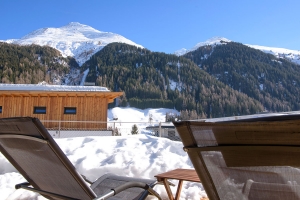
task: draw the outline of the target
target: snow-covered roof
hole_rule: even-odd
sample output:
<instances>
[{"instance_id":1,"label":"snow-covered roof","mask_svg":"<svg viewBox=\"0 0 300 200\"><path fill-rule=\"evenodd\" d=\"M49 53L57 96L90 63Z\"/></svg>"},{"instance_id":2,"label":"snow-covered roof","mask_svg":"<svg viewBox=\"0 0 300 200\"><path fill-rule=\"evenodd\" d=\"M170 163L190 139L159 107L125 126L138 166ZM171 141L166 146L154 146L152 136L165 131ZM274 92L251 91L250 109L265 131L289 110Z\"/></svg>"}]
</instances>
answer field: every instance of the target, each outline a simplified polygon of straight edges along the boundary
<instances>
[{"instance_id":1,"label":"snow-covered roof","mask_svg":"<svg viewBox=\"0 0 300 200\"><path fill-rule=\"evenodd\" d=\"M94 86L77 86L59 85L55 85L37 84L0 84L0 91L71 91L86 92L90 91L97 92L110 92L106 87Z\"/></svg>"}]
</instances>

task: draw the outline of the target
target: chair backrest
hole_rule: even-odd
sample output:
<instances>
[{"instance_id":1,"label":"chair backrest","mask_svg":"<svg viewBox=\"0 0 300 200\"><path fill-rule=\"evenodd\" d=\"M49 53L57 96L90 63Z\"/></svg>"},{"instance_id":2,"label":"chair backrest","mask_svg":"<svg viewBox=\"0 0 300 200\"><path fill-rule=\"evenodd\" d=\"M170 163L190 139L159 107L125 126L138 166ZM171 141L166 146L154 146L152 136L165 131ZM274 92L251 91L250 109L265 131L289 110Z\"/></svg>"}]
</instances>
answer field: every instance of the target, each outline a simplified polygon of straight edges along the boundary
<instances>
[{"instance_id":1,"label":"chair backrest","mask_svg":"<svg viewBox=\"0 0 300 200\"><path fill-rule=\"evenodd\" d=\"M6 118L0 119L0 150L2 153L9 161L24 177L34 188L76 199L92 199L96 197L94 193L85 182L81 176L77 172L74 167L41 123L37 118L23 117L17 118ZM46 196L44 197L51 198Z\"/></svg>"},{"instance_id":2,"label":"chair backrest","mask_svg":"<svg viewBox=\"0 0 300 200\"><path fill-rule=\"evenodd\" d=\"M300 158L300 115L281 115L283 116L260 117L230 121L211 122L195 121L191 121L173 122L182 140L185 150L188 154L208 195L209 199L248 199L248 195L243 194L243 186L250 180L267 184L276 184L277 187L284 186L290 182L295 183L300 185ZM293 194L298 197L298 194Z\"/></svg>"},{"instance_id":3,"label":"chair backrest","mask_svg":"<svg viewBox=\"0 0 300 200\"><path fill-rule=\"evenodd\" d=\"M298 200L300 196L300 185L295 185L291 183L286 184L270 183L255 182L252 180L248 180L244 186L243 188L243 192L248 198L250 200L264 199L269 200L267 199L274 200L280 200L285 199L294 200Z\"/></svg>"}]
</instances>

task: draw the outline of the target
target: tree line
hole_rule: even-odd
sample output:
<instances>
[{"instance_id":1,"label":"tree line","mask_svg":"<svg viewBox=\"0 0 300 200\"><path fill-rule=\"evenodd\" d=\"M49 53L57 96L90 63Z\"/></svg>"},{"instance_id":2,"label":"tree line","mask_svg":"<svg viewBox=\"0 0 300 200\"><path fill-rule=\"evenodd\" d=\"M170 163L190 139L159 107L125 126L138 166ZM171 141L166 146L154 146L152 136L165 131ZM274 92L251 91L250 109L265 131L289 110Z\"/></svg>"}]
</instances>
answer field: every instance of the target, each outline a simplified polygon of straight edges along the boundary
<instances>
[{"instance_id":1,"label":"tree line","mask_svg":"<svg viewBox=\"0 0 300 200\"><path fill-rule=\"evenodd\" d=\"M268 54L256 49L251 48L242 44L233 42L230 42L222 45L212 46L203 46L192 52L187 53L184 57L189 59L197 64L200 68L216 78L217 79L237 91L239 91L261 102L266 110L276 112L281 111L300 110L300 66L285 59L275 57L274 55Z\"/></svg>"},{"instance_id":2,"label":"tree line","mask_svg":"<svg viewBox=\"0 0 300 200\"><path fill-rule=\"evenodd\" d=\"M184 57L178 57L174 55L156 52L152 52L148 50L125 44L117 43L113 43L108 45L90 58L82 67L82 71L88 68L90 69L87 79L88 82L94 82L98 85L107 87L113 91L122 91L126 94L118 100L118 106L132 106L140 108L156 108L160 107L173 108L180 110L184 110L195 111L200 117L215 117L251 114L263 111L263 107L258 101L251 98L244 94L237 91L217 80L206 72L202 70L192 61Z\"/></svg>"},{"instance_id":3,"label":"tree line","mask_svg":"<svg viewBox=\"0 0 300 200\"><path fill-rule=\"evenodd\" d=\"M29 84L35 84L42 81L45 81L49 83L53 83L53 81L57 75L62 76L68 73L71 67L79 67L75 59L70 57L66 58L62 57L59 51L47 46L32 45L24 46L17 45L0 42L0 79L1 83Z\"/></svg>"}]
</instances>

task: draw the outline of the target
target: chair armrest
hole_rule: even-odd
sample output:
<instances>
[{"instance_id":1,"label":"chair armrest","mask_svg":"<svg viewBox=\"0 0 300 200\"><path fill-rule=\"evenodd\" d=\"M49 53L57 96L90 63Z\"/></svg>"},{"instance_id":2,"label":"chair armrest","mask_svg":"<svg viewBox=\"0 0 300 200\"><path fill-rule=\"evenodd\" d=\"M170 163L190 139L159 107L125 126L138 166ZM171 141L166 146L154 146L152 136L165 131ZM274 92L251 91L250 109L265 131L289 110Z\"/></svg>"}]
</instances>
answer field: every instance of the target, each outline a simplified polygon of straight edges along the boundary
<instances>
[{"instance_id":1,"label":"chair armrest","mask_svg":"<svg viewBox=\"0 0 300 200\"><path fill-rule=\"evenodd\" d=\"M157 192L152 188L148 185L144 183L138 182L130 182L126 183L113 189L111 189L112 191L108 193L98 197L97 197L92 200L104 200L110 197L114 196L119 193L129 188L136 187L142 188L143 189L148 190L148 192L155 196L160 200L161 200L161 198Z\"/></svg>"},{"instance_id":2,"label":"chair armrest","mask_svg":"<svg viewBox=\"0 0 300 200\"><path fill-rule=\"evenodd\" d=\"M22 182L24 183L20 183L15 185L15 189L19 189L23 187L23 186L27 186L26 187L31 185L31 184L27 182Z\"/></svg>"},{"instance_id":3,"label":"chair armrest","mask_svg":"<svg viewBox=\"0 0 300 200\"><path fill-rule=\"evenodd\" d=\"M65 200L76 200L76 199L69 197L61 195L55 193L49 192L42 190L36 189L31 187L27 187L31 185L30 183L26 182L23 183L17 184L15 185L15 189L23 189L38 193L46 196L54 197Z\"/></svg>"}]
</instances>

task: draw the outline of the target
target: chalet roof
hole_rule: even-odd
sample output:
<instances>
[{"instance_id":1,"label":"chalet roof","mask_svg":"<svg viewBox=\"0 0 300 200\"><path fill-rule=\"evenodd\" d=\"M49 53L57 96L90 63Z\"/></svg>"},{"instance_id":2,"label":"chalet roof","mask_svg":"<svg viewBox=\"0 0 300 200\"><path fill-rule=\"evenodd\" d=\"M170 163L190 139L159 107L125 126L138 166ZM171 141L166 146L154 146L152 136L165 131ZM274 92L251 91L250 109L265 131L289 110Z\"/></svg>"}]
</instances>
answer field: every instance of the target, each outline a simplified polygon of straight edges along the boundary
<instances>
[{"instance_id":1,"label":"chalet roof","mask_svg":"<svg viewBox=\"0 0 300 200\"><path fill-rule=\"evenodd\" d=\"M99 92L110 92L106 87L94 86L76 86L60 85L56 85L36 84L0 84L0 90L11 91L79 91L86 92L90 91Z\"/></svg>"},{"instance_id":2,"label":"chalet roof","mask_svg":"<svg viewBox=\"0 0 300 200\"><path fill-rule=\"evenodd\" d=\"M82 96L89 97L87 96L106 98L110 104L114 99L124 94L122 93L124 92L112 92L105 87L95 86L77 86L57 85L35 84L0 84L0 95L24 96L63 96L61 97L68 96L78 96L78 97Z\"/></svg>"}]
</instances>

